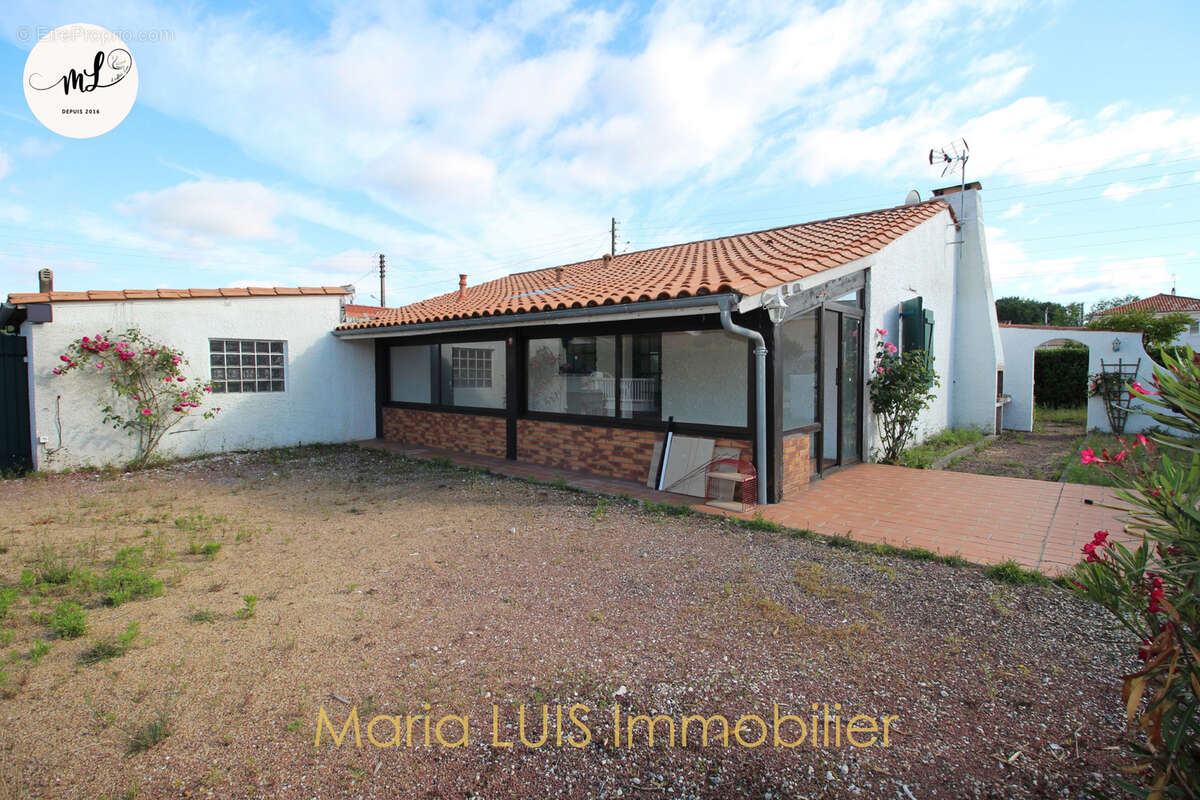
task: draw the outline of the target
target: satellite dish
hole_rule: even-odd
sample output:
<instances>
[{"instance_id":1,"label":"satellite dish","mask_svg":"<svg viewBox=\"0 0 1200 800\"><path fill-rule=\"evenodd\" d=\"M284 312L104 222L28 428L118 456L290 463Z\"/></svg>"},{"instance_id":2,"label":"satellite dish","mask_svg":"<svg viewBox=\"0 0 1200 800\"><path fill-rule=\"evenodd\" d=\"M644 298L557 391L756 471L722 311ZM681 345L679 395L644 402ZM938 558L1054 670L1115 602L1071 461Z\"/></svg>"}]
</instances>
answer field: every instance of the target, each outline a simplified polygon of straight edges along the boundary
<instances>
[{"instance_id":1,"label":"satellite dish","mask_svg":"<svg viewBox=\"0 0 1200 800\"><path fill-rule=\"evenodd\" d=\"M904 204L909 205L917 204L921 202L921 198L918 190L914 189L907 194Z\"/></svg>"}]
</instances>

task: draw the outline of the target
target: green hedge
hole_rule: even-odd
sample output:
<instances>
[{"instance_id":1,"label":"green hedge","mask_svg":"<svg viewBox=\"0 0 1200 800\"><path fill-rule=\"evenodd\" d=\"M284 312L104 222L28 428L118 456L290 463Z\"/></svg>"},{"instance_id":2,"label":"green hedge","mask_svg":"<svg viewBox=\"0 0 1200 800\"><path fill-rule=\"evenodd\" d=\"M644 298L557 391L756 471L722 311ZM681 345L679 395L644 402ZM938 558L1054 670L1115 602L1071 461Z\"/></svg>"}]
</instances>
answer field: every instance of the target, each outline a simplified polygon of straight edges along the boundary
<instances>
[{"instance_id":1,"label":"green hedge","mask_svg":"<svg viewBox=\"0 0 1200 800\"><path fill-rule=\"evenodd\" d=\"M1089 357L1088 350L1081 348L1061 348L1034 351L1034 392L1036 404L1051 407L1076 407L1086 405Z\"/></svg>"}]
</instances>

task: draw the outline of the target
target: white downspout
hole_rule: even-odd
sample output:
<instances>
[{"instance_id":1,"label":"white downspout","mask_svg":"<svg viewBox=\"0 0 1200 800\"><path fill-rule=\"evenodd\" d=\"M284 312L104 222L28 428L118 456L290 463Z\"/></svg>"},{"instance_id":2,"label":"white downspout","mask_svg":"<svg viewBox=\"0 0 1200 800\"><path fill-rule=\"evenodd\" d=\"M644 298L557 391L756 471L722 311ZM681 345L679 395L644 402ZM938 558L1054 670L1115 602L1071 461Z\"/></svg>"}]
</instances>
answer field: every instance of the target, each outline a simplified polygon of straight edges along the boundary
<instances>
[{"instance_id":1,"label":"white downspout","mask_svg":"<svg viewBox=\"0 0 1200 800\"><path fill-rule=\"evenodd\" d=\"M767 349L764 337L757 331L734 324L731 319L732 298L722 298L720 305L720 318L723 329L731 334L751 340L754 344L756 389L755 393L756 405L756 437L755 441L758 505L767 505L767 488L766 379L766 361Z\"/></svg>"}]
</instances>

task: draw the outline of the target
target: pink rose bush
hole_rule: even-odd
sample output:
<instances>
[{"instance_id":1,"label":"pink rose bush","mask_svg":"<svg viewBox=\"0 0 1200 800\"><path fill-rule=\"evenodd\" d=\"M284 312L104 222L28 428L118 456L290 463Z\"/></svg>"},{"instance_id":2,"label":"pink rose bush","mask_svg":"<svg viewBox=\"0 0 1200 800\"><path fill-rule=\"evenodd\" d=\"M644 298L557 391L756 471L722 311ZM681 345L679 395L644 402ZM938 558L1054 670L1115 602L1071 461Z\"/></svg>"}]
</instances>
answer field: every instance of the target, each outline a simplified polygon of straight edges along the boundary
<instances>
[{"instance_id":1,"label":"pink rose bush","mask_svg":"<svg viewBox=\"0 0 1200 800\"><path fill-rule=\"evenodd\" d=\"M898 346L885 338L889 332L880 327L874 331L879 339L868 385L871 408L877 419L882 451L875 455L883 463L895 463L914 435L916 419L932 400L939 381L930 357L922 350L907 351L902 354Z\"/></svg>"},{"instance_id":2,"label":"pink rose bush","mask_svg":"<svg viewBox=\"0 0 1200 800\"><path fill-rule=\"evenodd\" d=\"M190 379L181 372L187 362L181 353L149 339L137 329L129 329L119 336L110 331L94 336L85 336L70 345L60 359L62 365L52 370L55 375L65 375L91 363L97 370L112 373L100 400L105 423L137 439L137 450L130 466L143 466L152 456L165 433L189 415L196 414L210 420L220 409L203 409L202 398L211 391L211 385L199 379Z\"/></svg>"},{"instance_id":3,"label":"pink rose bush","mask_svg":"<svg viewBox=\"0 0 1200 800\"><path fill-rule=\"evenodd\" d=\"M1099 530L1082 549L1083 560L1076 568L1073 583L1076 591L1103 606L1129 642L1131 669L1123 678L1122 696L1129 725L1136 723L1141 735L1133 745L1133 763L1122 769L1130 779L1121 783L1135 796L1146 798L1196 797L1200 779L1200 447L1200 362L1190 348L1182 358L1164 353L1165 368L1155 368L1154 391L1133 382L1127 390L1146 404L1143 410L1168 432L1119 438L1119 451L1084 449L1080 462L1106 472L1118 486L1117 494L1128 506L1126 537Z\"/></svg>"}]
</instances>

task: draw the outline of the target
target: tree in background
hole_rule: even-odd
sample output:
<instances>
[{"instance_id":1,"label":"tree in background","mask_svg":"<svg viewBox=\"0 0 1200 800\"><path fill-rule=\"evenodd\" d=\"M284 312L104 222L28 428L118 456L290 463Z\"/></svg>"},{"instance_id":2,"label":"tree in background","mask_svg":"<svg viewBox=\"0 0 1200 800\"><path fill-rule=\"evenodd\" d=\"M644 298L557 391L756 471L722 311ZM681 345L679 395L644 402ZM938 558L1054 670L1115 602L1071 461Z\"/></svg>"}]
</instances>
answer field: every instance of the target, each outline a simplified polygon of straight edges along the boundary
<instances>
[{"instance_id":1,"label":"tree in background","mask_svg":"<svg viewBox=\"0 0 1200 800\"><path fill-rule=\"evenodd\" d=\"M1094 329L1116 331L1142 331L1143 341L1147 348L1162 348L1172 343L1192 322L1192 317L1183 313L1175 313L1159 315L1148 311L1130 311L1122 313L1095 315L1087 322L1087 327Z\"/></svg>"},{"instance_id":2,"label":"tree in background","mask_svg":"<svg viewBox=\"0 0 1200 800\"><path fill-rule=\"evenodd\" d=\"M1083 303L1064 304L1014 296L996 299L997 318L1002 323L1033 325L1050 325L1070 327L1083 325Z\"/></svg>"},{"instance_id":3,"label":"tree in background","mask_svg":"<svg viewBox=\"0 0 1200 800\"><path fill-rule=\"evenodd\" d=\"M1088 313L1088 319L1089 321L1105 311L1114 308L1134 302L1140 299L1136 294L1127 295L1096 301L1092 306Z\"/></svg>"}]
</instances>

